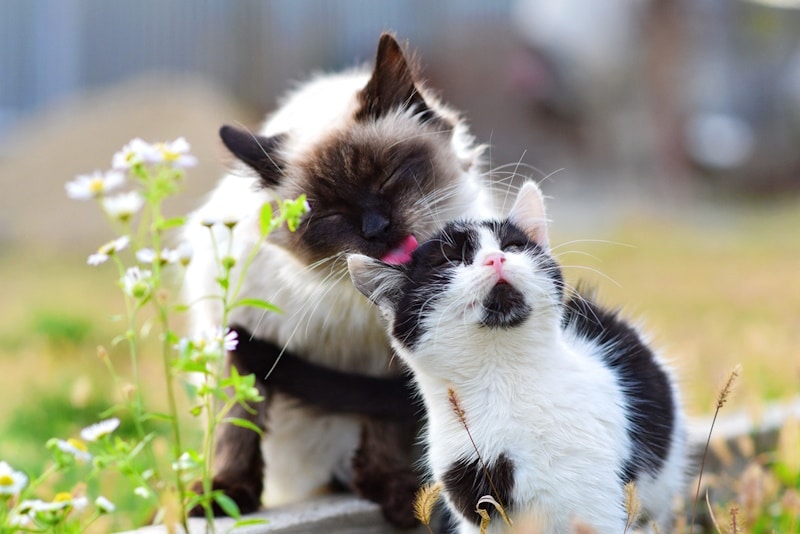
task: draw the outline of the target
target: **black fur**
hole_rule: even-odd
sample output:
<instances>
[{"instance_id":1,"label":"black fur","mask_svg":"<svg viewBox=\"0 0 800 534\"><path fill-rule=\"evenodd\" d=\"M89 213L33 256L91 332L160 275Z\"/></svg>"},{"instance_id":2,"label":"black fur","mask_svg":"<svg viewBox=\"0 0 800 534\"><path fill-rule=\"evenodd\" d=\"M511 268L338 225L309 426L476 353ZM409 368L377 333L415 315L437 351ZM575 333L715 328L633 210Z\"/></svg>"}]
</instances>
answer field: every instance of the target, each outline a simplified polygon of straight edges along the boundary
<instances>
[{"instance_id":1,"label":"black fur","mask_svg":"<svg viewBox=\"0 0 800 534\"><path fill-rule=\"evenodd\" d=\"M414 395L410 378L405 375L394 377L377 377L341 371L312 363L278 346L271 341L253 338L250 332L240 327L232 326L238 335L238 344L235 351L237 366L242 374L253 373L261 383L293 397L304 404L328 413L359 415L394 421L415 421L422 408L413 401Z\"/></svg>"},{"instance_id":2,"label":"black fur","mask_svg":"<svg viewBox=\"0 0 800 534\"><path fill-rule=\"evenodd\" d=\"M273 186L278 185L284 171L284 163L279 152L279 147L285 136L279 135L271 137L266 137L225 125L220 128L219 135L226 147L239 159L257 172L266 186Z\"/></svg>"},{"instance_id":3,"label":"black fur","mask_svg":"<svg viewBox=\"0 0 800 534\"><path fill-rule=\"evenodd\" d=\"M502 452L495 461L490 461L485 469L480 460L476 458L472 460L460 459L454 462L441 479L448 497L463 517L479 526L481 517L475 510L478 500L485 495L490 495L502 505L508 513L514 506L510 499L514 484L514 463ZM497 512L493 506L482 505L489 513L493 520L500 520Z\"/></svg>"},{"instance_id":4,"label":"black fur","mask_svg":"<svg viewBox=\"0 0 800 534\"><path fill-rule=\"evenodd\" d=\"M576 294L565 302L563 320L564 328L571 328L581 336L609 349L604 354L604 361L619 377L626 394L628 417L631 423L629 434L634 445L633 455L623 467L621 478L624 483L635 480L643 473L656 474L663 465L669 453L675 419L673 395L668 376L655 360L653 353L645 344L635 330L623 321L617 313L600 307L588 298Z\"/></svg>"}]
</instances>

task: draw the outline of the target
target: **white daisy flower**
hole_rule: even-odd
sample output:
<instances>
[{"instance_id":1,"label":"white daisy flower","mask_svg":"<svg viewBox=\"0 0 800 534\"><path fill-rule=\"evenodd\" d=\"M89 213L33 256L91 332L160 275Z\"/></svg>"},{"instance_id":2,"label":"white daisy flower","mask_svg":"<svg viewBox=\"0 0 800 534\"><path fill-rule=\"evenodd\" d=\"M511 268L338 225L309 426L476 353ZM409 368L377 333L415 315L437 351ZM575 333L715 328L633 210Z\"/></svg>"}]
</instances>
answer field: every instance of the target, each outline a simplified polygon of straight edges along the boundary
<instances>
[{"instance_id":1,"label":"white daisy flower","mask_svg":"<svg viewBox=\"0 0 800 534\"><path fill-rule=\"evenodd\" d=\"M138 486L138 487L134 489L134 494L140 497L141 498L146 499L150 497L150 490L147 488L143 486Z\"/></svg>"},{"instance_id":2,"label":"white daisy flower","mask_svg":"<svg viewBox=\"0 0 800 534\"><path fill-rule=\"evenodd\" d=\"M104 496L98 496L94 503L96 507L101 514L110 514L114 512L116 508L114 504Z\"/></svg>"},{"instance_id":3,"label":"white daisy flower","mask_svg":"<svg viewBox=\"0 0 800 534\"><path fill-rule=\"evenodd\" d=\"M129 236L121 236L121 237L106 243L99 248L97 253L90 255L87 261L88 264L95 266L105 262L114 254L126 248L130 241Z\"/></svg>"},{"instance_id":4,"label":"white daisy flower","mask_svg":"<svg viewBox=\"0 0 800 534\"><path fill-rule=\"evenodd\" d=\"M238 333L235 331L229 329L231 328L226 328L224 337L220 336L222 339L223 348L227 351L234 351L238 344Z\"/></svg>"},{"instance_id":5,"label":"white daisy flower","mask_svg":"<svg viewBox=\"0 0 800 534\"><path fill-rule=\"evenodd\" d=\"M129 296L135 298L143 298L148 295L151 289L152 273L150 270L141 270L138 266L134 266L127 269L121 281L123 291Z\"/></svg>"},{"instance_id":6,"label":"white daisy flower","mask_svg":"<svg viewBox=\"0 0 800 534\"><path fill-rule=\"evenodd\" d=\"M161 264L171 264L179 261L179 252L175 249L163 248L161 252L158 255L153 249L147 248L143 248L136 252L136 259L142 263L152 263L156 260L159 260Z\"/></svg>"},{"instance_id":7,"label":"white daisy flower","mask_svg":"<svg viewBox=\"0 0 800 534\"><path fill-rule=\"evenodd\" d=\"M28 478L24 473L14 470L6 461L0 461L0 495L13 495L17 494L27 486Z\"/></svg>"},{"instance_id":8,"label":"white daisy flower","mask_svg":"<svg viewBox=\"0 0 800 534\"><path fill-rule=\"evenodd\" d=\"M74 456L77 460L86 462L91 461L92 455L88 451L85 444L82 441L71 438L67 440L58 439L56 442L56 446L63 452Z\"/></svg>"},{"instance_id":9,"label":"white daisy flower","mask_svg":"<svg viewBox=\"0 0 800 534\"><path fill-rule=\"evenodd\" d=\"M14 527L21 529L26 529L32 526L33 522L32 518L29 515L12 512L8 517L8 522L9 526Z\"/></svg>"},{"instance_id":10,"label":"white daisy flower","mask_svg":"<svg viewBox=\"0 0 800 534\"><path fill-rule=\"evenodd\" d=\"M116 170L127 170L134 166L145 162L149 162L159 156L158 150L152 145L139 138L134 138L118 152L113 155L112 162L112 167Z\"/></svg>"},{"instance_id":11,"label":"white daisy flower","mask_svg":"<svg viewBox=\"0 0 800 534\"><path fill-rule=\"evenodd\" d=\"M175 471L185 471L193 468L197 466L197 463L192 459L188 453L184 452L176 461L172 463L172 469Z\"/></svg>"},{"instance_id":12,"label":"white daisy flower","mask_svg":"<svg viewBox=\"0 0 800 534\"><path fill-rule=\"evenodd\" d=\"M189 153L190 146L184 137L180 137L172 142L156 143L154 147L158 153L159 157L149 163L166 163L171 164L173 168L185 168L197 165L197 159Z\"/></svg>"},{"instance_id":13,"label":"white daisy flower","mask_svg":"<svg viewBox=\"0 0 800 534\"><path fill-rule=\"evenodd\" d=\"M102 204L104 209L109 216L124 222L128 220L144 206L144 200L141 194L136 191L131 191L116 195L112 197L107 197L102 200Z\"/></svg>"},{"instance_id":14,"label":"white daisy flower","mask_svg":"<svg viewBox=\"0 0 800 534\"><path fill-rule=\"evenodd\" d=\"M99 197L120 186L124 181L124 174L113 170L105 173L100 171L96 171L89 175L80 175L74 181L66 183L65 187L68 197L77 200L84 200Z\"/></svg>"},{"instance_id":15,"label":"white daisy flower","mask_svg":"<svg viewBox=\"0 0 800 534\"><path fill-rule=\"evenodd\" d=\"M193 248L189 242L181 242L175 250L178 262L185 267L190 263L193 256Z\"/></svg>"},{"instance_id":16,"label":"white daisy flower","mask_svg":"<svg viewBox=\"0 0 800 534\"><path fill-rule=\"evenodd\" d=\"M110 434L118 428L120 424L120 419L113 417L88 426L81 430L80 435L82 439L88 442L93 442L98 440L105 436Z\"/></svg>"}]
</instances>

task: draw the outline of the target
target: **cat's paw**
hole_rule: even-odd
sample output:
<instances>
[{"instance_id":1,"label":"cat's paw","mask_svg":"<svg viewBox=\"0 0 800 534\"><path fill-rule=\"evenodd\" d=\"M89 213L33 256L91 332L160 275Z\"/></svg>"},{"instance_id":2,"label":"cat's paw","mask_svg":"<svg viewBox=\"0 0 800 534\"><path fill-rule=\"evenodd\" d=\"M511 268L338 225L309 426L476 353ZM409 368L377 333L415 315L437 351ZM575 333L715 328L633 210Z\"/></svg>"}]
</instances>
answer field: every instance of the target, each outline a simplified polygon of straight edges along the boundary
<instances>
[{"instance_id":1,"label":"cat's paw","mask_svg":"<svg viewBox=\"0 0 800 534\"><path fill-rule=\"evenodd\" d=\"M225 480L215 478L212 482L212 490L220 490L227 496L235 502L238 507L241 514L248 514L257 511L260 506L260 496L261 492L260 488L255 488L239 483L232 483ZM205 517L205 510L201 505L197 505L189 511L189 516L194 517ZM215 517L227 516L228 514L221 508L217 502L213 502L212 510ZM199 494L203 493L203 488L201 483L197 481L192 488L194 492Z\"/></svg>"}]
</instances>

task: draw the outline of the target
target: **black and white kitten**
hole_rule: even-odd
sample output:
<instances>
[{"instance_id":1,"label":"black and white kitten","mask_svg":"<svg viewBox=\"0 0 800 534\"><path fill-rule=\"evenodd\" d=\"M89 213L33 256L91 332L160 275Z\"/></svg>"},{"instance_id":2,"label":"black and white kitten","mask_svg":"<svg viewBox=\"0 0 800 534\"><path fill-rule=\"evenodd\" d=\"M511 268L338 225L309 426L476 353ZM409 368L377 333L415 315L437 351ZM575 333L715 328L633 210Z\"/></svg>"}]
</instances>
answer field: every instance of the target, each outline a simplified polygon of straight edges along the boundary
<instances>
[{"instance_id":1,"label":"black and white kitten","mask_svg":"<svg viewBox=\"0 0 800 534\"><path fill-rule=\"evenodd\" d=\"M240 330L239 348L230 354L230 363L243 374L259 370L259 362L285 350L286 362L279 362L273 375L259 374L257 386L268 400L255 406L255 416L240 408L231 416L250 419L266 430L263 442L253 431L223 424L217 437L214 485L234 499L244 513L259 507L264 489L267 505L303 500L324 490L334 480L381 504L388 519L405 526L413 523L412 504L418 481L408 459L414 421L372 416L368 406L357 415L313 409L297 401L298 389L316 388L324 396L326 383L305 383L303 370L323 366L342 377L375 377L373 392L382 392L382 377L398 377L403 370L396 364L378 311L363 299L347 277L346 254L358 253L394 264L408 261L415 246L441 228L444 221L461 216L488 216L489 203L480 168L482 147L476 145L461 118L421 84L415 68L391 34L380 37L374 68L317 77L291 93L256 134L226 126L220 132L223 143L244 165L250 176L227 175L189 222L186 235L196 252L187 272L187 300L199 304L192 309L192 328L201 332L214 327L222 314L217 301L205 298L218 292L214 247L203 221L238 219L232 233L221 224L213 227L217 250L228 251L237 260L233 278L259 237L259 209L266 202L307 194L310 210L295 233L280 228L261 246L249 270L240 296L267 300L280 308L283 314L265 314L254 308L235 308L229 322ZM408 399L402 379L392 380L394 398ZM316 398L310 403L325 406L326 401ZM410 402L398 411L410 413Z\"/></svg>"},{"instance_id":2,"label":"black and white kitten","mask_svg":"<svg viewBox=\"0 0 800 534\"><path fill-rule=\"evenodd\" d=\"M347 262L355 285L384 312L394 349L411 369L428 412L427 457L433 480L443 482L447 505L458 519L461 533L478 532L480 517L474 510L481 496L492 495L517 523L530 521L545 533L568 533L581 523L600 533L623 533L626 523L624 485L634 481L646 516L666 532L672 516L674 501L684 488L687 456L685 423L674 379L662 360L647 346L637 331L617 315L582 295L565 296L561 269L550 254L543 201L537 186L530 181L522 187L507 220L453 222L414 251L409 265L389 265L363 255L352 255ZM495 516L489 532L502 531L505 523Z\"/></svg>"}]
</instances>

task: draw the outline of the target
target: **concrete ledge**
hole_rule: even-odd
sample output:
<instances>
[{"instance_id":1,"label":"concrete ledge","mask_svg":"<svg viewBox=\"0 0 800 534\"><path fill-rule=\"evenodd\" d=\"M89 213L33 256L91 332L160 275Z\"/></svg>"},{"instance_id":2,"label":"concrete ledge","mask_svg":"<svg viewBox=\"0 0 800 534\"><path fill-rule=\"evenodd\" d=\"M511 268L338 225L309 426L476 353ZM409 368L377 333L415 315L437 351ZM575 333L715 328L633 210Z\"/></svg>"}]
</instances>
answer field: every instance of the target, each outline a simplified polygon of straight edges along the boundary
<instances>
[{"instance_id":1,"label":"concrete ledge","mask_svg":"<svg viewBox=\"0 0 800 534\"><path fill-rule=\"evenodd\" d=\"M215 521L216 531L220 533L234 532L238 534L315 534L319 533L356 534L428 533L427 528L422 527L412 531L402 531L393 527L384 520L377 505L350 495L330 495L303 503L264 510L247 516L248 519L265 519L266 524L241 527L233 530L234 521L226 517ZM756 420L746 410L727 415L723 412L717 420L712 437L715 446L710 447L706 465L706 474L722 470L736 472L752 455L771 450L776 446L779 432L784 422L791 418L800 418L800 397L788 403L778 403L767 405ZM690 422L690 448L696 459L696 469L699 470L700 461L711 423L711 418L698 418ZM193 518L189 522L189 534L198 534L207 532L205 519ZM133 531L129 534L165 534L168 530L162 526L152 526ZM752 438L752 446L745 451L741 450L740 441L747 437Z\"/></svg>"}]
</instances>

